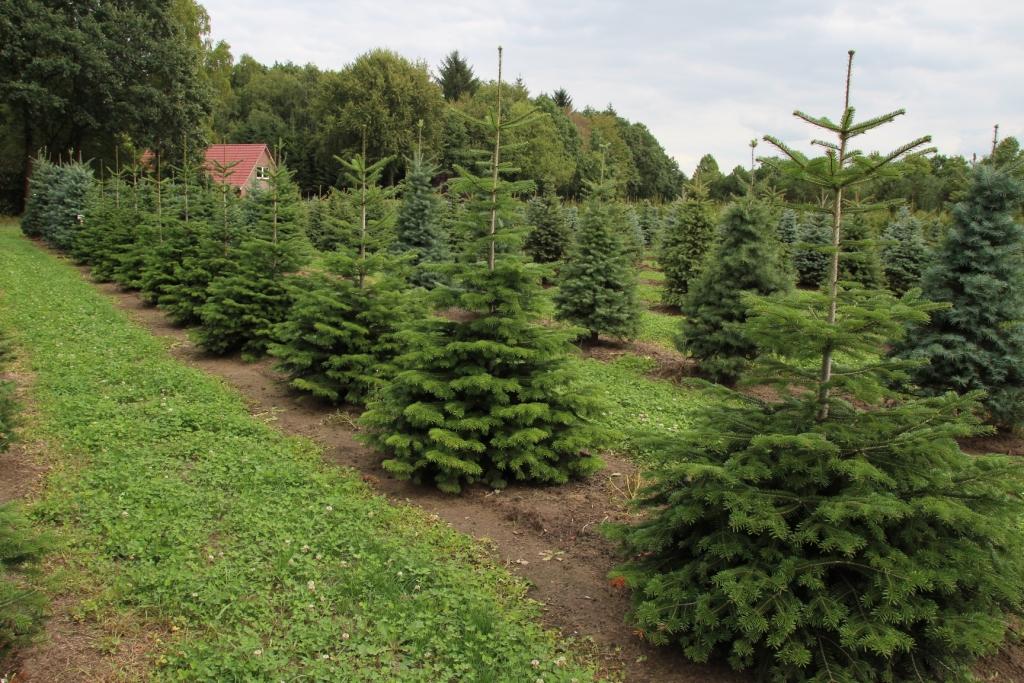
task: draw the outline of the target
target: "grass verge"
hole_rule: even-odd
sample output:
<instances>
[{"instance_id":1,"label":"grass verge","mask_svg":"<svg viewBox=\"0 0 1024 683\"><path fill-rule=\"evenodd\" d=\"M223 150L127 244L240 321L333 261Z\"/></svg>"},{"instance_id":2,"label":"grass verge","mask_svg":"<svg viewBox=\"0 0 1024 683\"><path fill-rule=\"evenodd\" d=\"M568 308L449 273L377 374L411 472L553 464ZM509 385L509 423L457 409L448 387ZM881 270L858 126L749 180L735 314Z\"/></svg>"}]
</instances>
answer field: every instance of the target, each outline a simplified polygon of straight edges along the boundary
<instances>
[{"instance_id":1,"label":"grass verge","mask_svg":"<svg viewBox=\"0 0 1024 683\"><path fill-rule=\"evenodd\" d=\"M167 623L175 636L156 660L151 676L157 680L476 681L590 680L593 674L536 622L538 607L526 598L524 583L493 564L479 545L410 507L396 507L374 494L351 473L322 465L318 448L308 440L286 437L249 415L241 398L219 381L170 359L163 343L137 327L66 264L36 248L8 225L0 228L0 313L13 329L34 373L40 433L60 446L67 465L57 468L35 512L66 544L115 609L138 612Z\"/></svg>"}]
</instances>

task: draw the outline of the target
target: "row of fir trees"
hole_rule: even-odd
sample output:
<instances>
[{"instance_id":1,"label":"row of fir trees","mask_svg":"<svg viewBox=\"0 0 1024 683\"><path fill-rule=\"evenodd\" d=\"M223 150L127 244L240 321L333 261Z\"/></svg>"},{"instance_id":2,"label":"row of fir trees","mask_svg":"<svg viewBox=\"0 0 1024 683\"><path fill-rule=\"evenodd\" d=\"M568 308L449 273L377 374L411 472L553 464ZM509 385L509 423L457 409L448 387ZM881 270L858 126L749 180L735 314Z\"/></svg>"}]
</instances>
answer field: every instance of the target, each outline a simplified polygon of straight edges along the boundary
<instances>
[{"instance_id":1,"label":"row of fir trees","mask_svg":"<svg viewBox=\"0 0 1024 683\"><path fill-rule=\"evenodd\" d=\"M674 204L623 206L605 181L590 183L581 206L566 208L550 191L521 203L534 190L503 157L504 141L535 114L510 115L502 108L501 49L495 107L485 118L467 120L491 141L476 165L459 166L442 196L433 187L436 170L416 146L396 201L380 182L392 159L341 158L347 189L303 204L287 168L272 172L268 187L241 199L187 160L165 173L118 168L99 184L82 164L38 164L23 228L91 266L94 277L136 290L182 325L195 325L197 343L211 353L271 354L294 387L328 401L366 406L361 420L390 473L454 493L475 482L498 488L515 481L558 483L596 471L605 437L599 404L571 370L572 339L631 338L639 327L636 265L651 249L667 276L663 303L683 311L677 345L694 358L720 400L705 405L687 436L651 441L663 457L639 500L643 521L609 528L629 558L616 574L634 593L633 623L653 643L673 643L696 662L720 657L769 681L967 681L976 658L997 648L1022 606L1021 470L1011 458L965 455L957 439L1023 423L1022 229L1013 216L1023 197L1020 182L993 164L979 164L941 240L905 210L880 230L855 188L883 177L899 161L923 152L925 137L885 155L862 156L850 142L904 112L857 121L848 99L839 120L796 114L834 138L815 159L766 136L822 195L818 206L780 210L770 191L755 184L719 211L698 178ZM554 304L561 326L546 321L544 284L558 283Z\"/></svg>"}]
</instances>

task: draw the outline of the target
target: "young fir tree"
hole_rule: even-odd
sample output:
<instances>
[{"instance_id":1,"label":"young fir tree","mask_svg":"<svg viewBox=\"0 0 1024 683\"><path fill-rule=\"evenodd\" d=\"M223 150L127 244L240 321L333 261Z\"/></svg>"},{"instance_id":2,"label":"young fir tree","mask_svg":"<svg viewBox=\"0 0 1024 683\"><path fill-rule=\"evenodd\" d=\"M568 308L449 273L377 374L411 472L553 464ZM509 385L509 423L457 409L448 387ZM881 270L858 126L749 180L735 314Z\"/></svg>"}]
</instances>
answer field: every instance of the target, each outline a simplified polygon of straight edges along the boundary
<instances>
[{"instance_id":1,"label":"young fir tree","mask_svg":"<svg viewBox=\"0 0 1024 683\"><path fill-rule=\"evenodd\" d=\"M190 218L190 229L195 232L195 244L192 250L182 255L175 268L173 282L163 287L157 302L177 325L195 325L201 322L200 311L207 301L210 284L216 279L229 276L241 262L240 247L245 230L241 201L227 181L238 162L224 164L212 161L214 176L223 180L212 187L205 184L198 188L198 200L200 213Z\"/></svg>"},{"instance_id":2,"label":"young fir tree","mask_svg":"<svg viewBox=\"0 0 1024 683\"><path fill-rule=\"evenodd\" d=\"M794 209L786 208L782 212L779 218L776 230L777 238L782 247L787 259L792 261L798 240L799 228L799 218L798 214Z\"/></svg>"},{"instance_id":3,"label":"young fir tree","mask_svg":"<svg viewBox=\"0 0 1024 683\"><path fill-rule=\"evenodd\" d=\"M636 526L615 529L633 558L618 574L634 591L633 620L651 642L675 642L691 660L726 658L736 668L752 669L761 681L886 681L892 683L970 681L974 658L996 650L1009 627L1008 613L1020 614L1024 592L1024 539L1019 522L1024 509L1022 468L1010 458L967 456L955 439L977 432L975 395L906 399L889 389L906 367L883 356L883 349L936 306L925 301L841 285L843 191L928 141L925 137L872 160L848 149L849 140L897 117L902 111L856 123L848 100L839 123L798 113L801 118L837 135L823 159L809 159L769 136L811 181L827 187L833 207L833 248L828 281L821 290L747 297L752 310L743 332L764 351L747 381L774 385L779 400L767 401L722 390L724 401L707 404L690 436L661 439L664 463L640 500L650 515ZM820 374L807 370L820 363Z\"/></svg>"},{"instance_id":4,"label":"young fir tree","mask_svg":"<svg viewBox=\"0 0 1024 683\"><path fill-rule=\"evenodd\" d=\"M593 184L579 218L579 224L568 258L559 275L559 290L555 297L556 317L586 329L590 343L595 343L601 334L621 339L633 338L639 330L640 312L637 296L637 273L631 257L626 251L622 239L625 226L624 213L612 204L610 184Z\"/></svg>"},{"instance_id":5,"label":"young fir tree","mask_svg":"<svg viewBox=\"0 0 1024 683\"><path fill-rule=\"evenodd\" d=\"M643 236L645 247L652 247L657 243L661 230L662 219L660 209L648 200L644 199L639 205L637 213L639 226Z\"/></svg>"},{"instance_id":6,"label":"young fir tree","mask_svg":"<svg viewBox=\"0 0 1024 683\"><path fill-rule=\"evenodd\" d=\"M140 167L135 167L132 174L129 202L129 217L126 223L126 234L118 237L117 242L118 247L114 255L115 262L111 272L111 280L126 290L138 290L141 285L141 275L151 252L160 241L161 229L156 192L159 185L155 179L142 173Z\"/></svg>"},{"instance_id":7,"label":"young fir tree","mask_svg":"<svg viewBox=\"0 0 1024 683\"><path fill-rule=\"evenodd\" d=\"M618 204L613 207L621 216L623 249L633 263L640 263L644 257L645 241L638 214L633 206Z\"/></svg>"},{"instance_id":8,"label":"young fir tree","mask_svg":"<svg viewBox=\"0 0 1024 683\"><path fill-rule=\"evenodd\" d=\"M865 212L848 212L843 227L845 255L842 264L841 279L855 282L868 289L879 289L885 287L885 280L880 251L879 241L869 221ZM858 208L851 205L851 209Z\"/></svg>"},{"instance_id":9,"label":"young fir tree","mask_svg":"<svg viewBox=\"0 0 1024 683\"><path fill-rule=\"evenodd\" d=\"M397 373L362 417L370 442L390 456L383 466L398 477L432 482L446 492L456 492L473 481L500 488L512 480L557 483L594 471L600 462L586 450L594 446L598 431L591 421L597 406L577 381L568 361L569 345L566 332L540 323L541 292L539 278L542 267L525 262L518 252L523 236L514 226L519 217L517 195L533 190L531 181L509 182L502 177L512 168L501 158L503 138L530 118L504 119L503 115L500 47L496 110L480 123L493 135L494 145L483 176L460 167L450 189L469 198L467 212L478 227L452 274L452 284L431 290L433 307L443 313L418 322L402 334L407 351L396 359Z\"/></svg>"},{"instance_id":10,"label":"young fir tree","mask_svg":"<svg viewBox=\"0 0 1024 683\"><path fill-rule=\"evenodd\" d=\"M408 255L413 268L410 278L412 284L430 288L437 284L441 276L436 269L437 265L445 262L450 258L447 240L441 221L441 200L434 191L431 183L437 169L424 159L422 152L418 147L412 159L408 161L406 178L403 183L401 202L395 225L395 240L392 248L396 253Z\"/></svg>"},{"instance_id":11,"label":"young fir tree","mask_svg":"<svg viewBox=\"0 0 1024 683\"><path fill-rule=\"evenodd\" d=\"M985 390L983 402L993 425L1010 428L1024 426L1024 229L1015 217L1024 195L1024 186L1011 174L982 163L975 168L966 199L953 208L954 225L924 277L922 287L927 299L951 304L951 308L934 313L930 324L915 331L903 347L903 355L928 362L914 371L913 382L926 393L935 394L950 390L958 391Z\"/></svg>"},{"instance_id":12,"label":"young fir tree","mask_svg":"<svg viewBox=\"0 0 1024 683\"><path fill-rule=\"evenodd\" d=\"M44 215L51 200L50 193L58 172L57 166L49 161L43 153L39 152L32 162L25 208L20 224L23 234L29 237L36 238L41 237L45 228Z\"/></svg>"},{"instance_id":13,"label":"young fir tree","mask_svg":"<svg viewBox=\"0 0 1024 683\"><path fill-rule=\"evenodd\" d=\"M921 221L911 214L907 207L899 209L896 219L889 223L882 236L883 242L882 254L886 279L891 290L898 294L902 294L912 288L919 286L924 265L928 256L928 247L924 239Z\"/></svg>"},{"instance_id":14,"label":"young fir tree","mask_svg":"<svg viewBox=\"0 0 1024 683\"><path fill-rule=\"evenodd\" d=\"M698 178L691 186L685 197L670 205L664 221L658 260L665 273L665 284L662 293L662 303L667 306L679 307L683 304L691 282L695 280L703 266L705 257L712 244L714 237L715 216L714 209L707 199L707 193Z\"/></svg>"},{"instance_id":15,"label":"young fir tree","mask_svg":"<svg viewBox=\"0 0 1024 683\"><path fill-rule=\"evenodd\" d=\"M421 302L410 292L401 272L403 264L387 254L374 233L383 225L368 220L363 203L360 209L359 239L354 248L329 254L326 271L297 279L292 286L293 303L286 319L275 327L275 340L268 352L279 359L278 368L289 374L292 386L329 401L362 404L392 376L394 359L401 348L397 332L421 310ZM377 185L390 157L368 166L362 155L344 163L347 183L365 198Z\"/></svg>"},{"instance_id":16,"label":"young fir tree","mask_svg":"<svg viewBox=\"0 0 1024 683\"><path fill-rule=\"evenodd\" d=\"M249 226L235 254L237 262L233 268L211 281L206 293L206 300L199 311L201 323L196 335L199 345L211 353L224 354L239 350L248 357L261 356L272 339L274 326L285 318L291 303L285 279L307 261L311 250L302 225L298 190L287 168L282 165L270 173L268 189L253 191L247 205L249 212Z\"/></svg>"},{"instance_id":17,"label":"young fir tree","mask_svg":"<svg viewBox=\"0 0 1024 683\"><path fill-rule=\"evenodd\" d=\"M118 167L90 196L87 203L82 226L75 236L72 253L80 263L87 263L90 267L90 276L98 282L111 282L123 256L134 244L136 228L139 217L135 206L137 202L134 186L129 183L133 169Z\"/></svg>"},{"instance_id":18,"label":"young fir tree","mask_svg":"<svg viewBox=\"0 0 1024 683\"><path fill-rule=\"evenodd\" d=\"M806 288L819 288L826 279L830 260L828 251L831 243L831 234L830 219L828 215L817 211L809 211L803 215L798 227L797 241L794 246L793 261L799 285Z\"/></svg>"},{"instance_id":19,"label":"young fir tree","mask_svg":"<svg viewBox=\"0 0 1024 683\"><path fill-rule=\"evenodd\" d=\"M75 236L81 226L88 202L95 188L95 180L91 168L85 164L72 162L57 166L48 174L50 186L46 192L46 202L40 213L42 224L39 231L40 236L52 246L64 252L72 248Z\"/></svg>"},{"instance_id":20,"label":"young fir tree","mask_svg":"<svg viewBox=\"0 0 1024 683\"><path fill-rule=\"evenodd\" d=\"M159 190L157 215L159 240L150 253L146 254L140 278L140 294L144 301L154 305L173 292L179 284L178 277L182 274L181 265L184 260L195 256L198 252L201 238L209 229L210 208L207 194L201 191L198 182L204 172L203 164L190 160L186 150L182 166L176 169L176 177Z\"/></svg>"},{"instance_id":21,"label":"young fir tree","mask_svg":"<svg viewBox=\"0 0 1024 683\"><path fill-rule=\"evenodd\" d=\"M569 250L572 237L569 223L560 199L549 184L549 190L543 194L530 200L527 205L526 220L531 229L525 240L524 249L535 263L553 263L564 260Z\"/></svg>"},{"instance_id":22,"label":"young fir tree","mask_svg":"<svg viewBox=\"0 0 1024 683\"><path fill-rule=\"evenodd\" d=\"M698 360L702 372L718 382L732 384L757 354L757 346L743 334L742 328L747 316L747 307L742 294L749 292L765 295L787 291L793 286L791 272L777 238L774 218L769 207L751 193L729 205L724 212L717 242L705 268L692 285L682 309L685 317L676 347Z\"/></svg>"}]
</instances>

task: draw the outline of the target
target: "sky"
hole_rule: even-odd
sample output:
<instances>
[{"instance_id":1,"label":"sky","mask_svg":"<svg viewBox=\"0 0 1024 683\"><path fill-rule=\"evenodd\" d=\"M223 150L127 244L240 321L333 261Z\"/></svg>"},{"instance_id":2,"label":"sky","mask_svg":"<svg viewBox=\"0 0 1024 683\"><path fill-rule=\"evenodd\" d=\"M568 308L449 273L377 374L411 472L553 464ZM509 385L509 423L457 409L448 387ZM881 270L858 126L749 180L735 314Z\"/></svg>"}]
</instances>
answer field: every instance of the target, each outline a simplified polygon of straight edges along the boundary
<instances>
[{"instance_id":1,"label":"sky","mask_svg":"<svg viewBox=\"0 0 1024 683\"><path fill-rule=\"evenodd\" d=\"M503 45L506 77L521 77L533 95L565 87L579 110L588 104L602 110L609 104L624 118L645 123L688 175L706 152L714 155L723 171L750 161L749 141L769 133L806 152L817 131L791 116L794 109L835 119L841 114L847 50L856 50L851 101L862 119L904 107L908 114L858 141L858 149L885 151L928 133L943 154L985 154L991 145L993 124L1000 123L1000 136L1024 137L1024 5L1016 0L907 0L842 2L791 0L676 1L447 0L443 2L267 0L201 0L211 17L212 39L228 41L236 59L245 52L262 62L312 63L322 68L340 69L371 48L385 47L435 68L453 48L468 58L479 78L496 78L496 47ZM759 154L770 150L761 142Z\"/></svg>"}]
</instances>

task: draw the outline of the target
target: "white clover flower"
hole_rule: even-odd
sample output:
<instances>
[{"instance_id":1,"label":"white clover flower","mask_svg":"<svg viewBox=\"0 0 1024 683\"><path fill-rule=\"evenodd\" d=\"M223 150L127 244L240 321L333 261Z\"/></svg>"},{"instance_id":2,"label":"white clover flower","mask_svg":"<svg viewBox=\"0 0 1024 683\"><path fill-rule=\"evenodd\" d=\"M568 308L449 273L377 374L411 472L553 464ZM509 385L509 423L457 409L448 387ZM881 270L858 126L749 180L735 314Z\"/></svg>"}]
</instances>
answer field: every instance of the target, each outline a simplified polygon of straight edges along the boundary
<instances>
[{"instance_id":1,"label":"white clover flower","mask_svg":"<svg viewBox=\"0 0 1024 683\"><path fill-rule=\"evenodd\" d=\"M257 657L262 656L264 650L260 649L256 649L253 651L253 655Z\"/></svg>"},{"instance_id":2,"label":"white clover flower","mask_svg":"<svg viewBox=\"0 0 1024 683\"><path fill-rule=\"evenodd\" d=\"M343 632L341 635L342 640L347 640L350 638L350 634L346 632Z\"/></svg>"},{"instance_id":3,"label":"white clover flower","mask_svg":"<svg viewBox=\"0 0 1024 683\"><path fill-rule=\"evenodd\" d=\"M531 666L536 669L540 667L540 662L538 659L534 659L532 660L531 661Z\"/></svg>"},{"instance_id":4,"label":"white clover flower","mask_svg":"<svg viewBox=\"0 0 1024 683\"><path fill-rule=\"evenodd\" d=\"M312 579L307 582L307 586L308 590L315 592L316 588L315 583Z\"/></svg>"}]
</instances>

